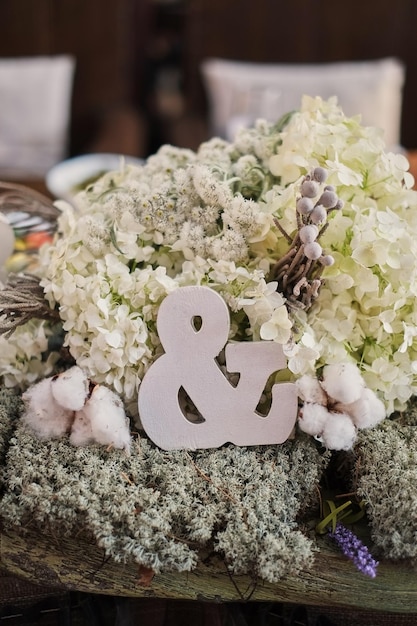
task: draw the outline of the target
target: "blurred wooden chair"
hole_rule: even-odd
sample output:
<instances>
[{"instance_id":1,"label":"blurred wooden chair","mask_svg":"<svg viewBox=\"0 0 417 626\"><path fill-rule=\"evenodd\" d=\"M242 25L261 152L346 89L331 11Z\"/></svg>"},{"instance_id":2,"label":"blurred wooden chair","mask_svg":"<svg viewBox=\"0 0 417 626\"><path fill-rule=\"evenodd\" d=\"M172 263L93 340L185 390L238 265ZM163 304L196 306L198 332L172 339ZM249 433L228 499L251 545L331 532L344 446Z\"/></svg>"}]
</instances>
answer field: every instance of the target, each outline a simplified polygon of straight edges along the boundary
<instances>
[{"instance_id":1,"label":"blurred wooden chair","mask_svg":"<svg viewBox=\"0 0 417 626\"><path fill-rule=\"evenodd\" d=\"M134 90L138 88L138 71L141 61L141 53L135 41L135 33L139 22L145 18L139 10L145 0L118 0L105 4L98 0L3 0L0 4L0 21L5 27L0 43L0 59L12 61L16 59L42 57L49 59L65 56L73 59L74 67L68 135L65 157L90 152L105 151L144 157L146 150L146 125L133 97Z\"/></svg>"},{"instance_id":2,"label":"blurred wooden chair","mask_svg":"<svg viewBox=\"0 0 417 626\"><path fill-rule=\"evenodd\" d=\"M74 67L75 63L73 57L67 55L37 56L0 59L0 171L3 177L18 178L42 178L50 168L65 157L67 153L69 125L71 113L71 101Z\"/></svg>"},{"instance_id":3,"label":"blurred wooden chair","mask_svg":"<svg viewBox=\"0 0 417 626\"><path fill-rule=\"evenodd\" d=\"M417 147L417 119L415 115L417 104L417 71L415 63L417 52L417 41L414 34L414 28L417 18L417 4L412 0L404 0L396 5L394 21L392 1L388 0L351 0L348 11L344 5L330 0L311 2L304 0L289 2L270 0L258 0L255 7L252 0L195 0L187 4L186 23L184 42L184 80L188 111L190 121L198 112L206 121L210 113L210 95L207 90L201 70L203 62L212 58L222 59L231 62L300 66L308 65L313 72L316 65L349 62L375 61L392 57L397 58L406 72L406 79L402 93L402 110L400 134L400 144L409 150ZM371 27L377 18L378 28ZM268 97L271 104L273 94L269 93ZM303 90L311 91L310 84ZM246 82L243 76L242 85Z\"/></svg>"},{"instance_id":4,"label":"blurred wooden chair","mask_svg":"<svg viewBox=\"0 0 417 626\"><path fill-rule=\"evenodd\" d=\"M299 108L303 94L327 99L335 95L346 116L360 115L364 125L380 127L384 132L386 145L391 148L399 147L402 105L402 92L405 79L405 67L399 60L390 58L366 61L308 64L259 63L213 58L202 61L201 69L209 101L209 114L212 133L231 140L239 126L251 126L258 117L274 122L288 112Z\"/></svg>"}]
</instances>

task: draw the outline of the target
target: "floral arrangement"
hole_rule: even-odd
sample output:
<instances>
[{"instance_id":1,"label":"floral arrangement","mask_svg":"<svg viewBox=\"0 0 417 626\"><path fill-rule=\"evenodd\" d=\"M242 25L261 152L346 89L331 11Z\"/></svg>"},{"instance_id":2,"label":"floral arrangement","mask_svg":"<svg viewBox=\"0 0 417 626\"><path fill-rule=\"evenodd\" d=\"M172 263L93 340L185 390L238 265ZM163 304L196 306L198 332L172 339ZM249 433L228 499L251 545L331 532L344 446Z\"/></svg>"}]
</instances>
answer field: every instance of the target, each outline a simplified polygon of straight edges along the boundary
<instances>
[{"instance_id":1,"label":"floral arrangement","mask_svg":"<svg viewBox=\"0 0 417 626\"><path fill-rule=\"evenodd\" d=\"M382 132L361 126L359 118L347 119L334 100L305 97L300 110L275 124L259 120L254 128L241 130L232 144L217 138L202 144L196 153L165 145L141 167L122 166L120 171L108 173L76 196L76 208L60 201L61 214L54 243L43 250L39 272L44 293L52 309L58 308L66 345L76 364L94 381L105 384L122 396L129 413L135 415L139 380L161 351L155 323L159 304L169 292L185 285L207 285L221 293L231 312L231 339L243 341L265 339L283 344L289 367L280 377L298 381L303 402L299 426L335 450L351 448L358 428L372 426L395 410L403 409L417 388L416 328L417 216L417 196L405 157L384 152ZM48 339L57 329L31 321L1 341L0 372L6 385L25 385L52 372L57 354L45 358ZM332 388L340 391L326 393L326 379L336 377Z\"/></svg>"},{"instance_id":2,"label":"floral arrangement","mask_svg":"<svg viewBox=\"0 0 417 626\"><path fill-rule=\"evenodd\" d=\"M188 569L196 563L195 554L180 543L214 541L234 572L253 571L271 582L311 562L311 547L304 535L293 529L313 494L330 457L328 450L349 451L372 441L388 432L395 441L394 420L383 420L408 408L417 391L417 195L405 156L385 152L382 130L362 127L359 118L346 118L336 100L305 97L299 110L272 124L259 119L253 128L240 130L232 143L214 137L195 152L166 145L140 167L121 164L120 170L107 173L75 196L73 204L58 200L59 216L55 238L41 249L35 276L11 279L0 294L0 376L4 387L23 390L24 413L8 455L10 468L23 467L20 477L10 470L4 472L3 520L16 525L18 519L61 525L67 533L80 515L106 553L120 560L130 557L158 572L166 562L171 569ZM230 341L278 341L287 359L287 369L279 371L275 380L296 382L300 397L296 438L280 447L239 451L227 446L217 451L170 454L156 450L144 439L139 446L129 440L129 426L123 411L141 428L136 403L142 377L162 352L156 326L159 305L170 292L187 285L205 285L221 294L230 311ZM377 564L342 526L333 527L330 537L371 577ZM381 485L365 455L359 492L367 500ZM103 512L98 471L116 501ZM93 442L133 452L120 456L82 447ZM264 491L242 491L249 475L262 477ZM1 428L10 434L18 410L13 402ZM384 527L385 511L375 511L375 528ZM39 445L21 428L22 424L47 443ZM113 439L108 428L114 418L117 424ZM41 487L31 488L34 471ZM411 424L403 437L415 438ZM407 542L403 553L416 558ZM405 524L405 538L416 523ZM71 452L61 437L68 433ZM157 490L148 487L156 475ZM122 488L120 475L129 477ZM403 468L412 457L405 454Z\"/></svg>"}]
</instances>

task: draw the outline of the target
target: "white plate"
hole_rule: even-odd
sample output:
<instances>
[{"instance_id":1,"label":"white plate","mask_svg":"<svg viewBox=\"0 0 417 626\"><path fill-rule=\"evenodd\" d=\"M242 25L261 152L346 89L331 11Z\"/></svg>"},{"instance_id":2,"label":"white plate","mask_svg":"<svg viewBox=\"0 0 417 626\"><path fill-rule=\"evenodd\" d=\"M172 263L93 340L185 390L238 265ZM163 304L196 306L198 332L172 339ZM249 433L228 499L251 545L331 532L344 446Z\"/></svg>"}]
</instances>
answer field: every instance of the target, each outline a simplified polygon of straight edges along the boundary
<instances>
[{"instance_id":1,"label":"white plate","mask_svg":"<svg viewBox=\"0 0 417 626\"><path fill-rule=\"evenodd\" d=\"M70 199L74 194L77 187L95 176L108 171L119 170L123 162L130 164L139 165L143 164L143 160L138 158L116 154L104 153L97 153L78 156L59 163L49 170L46 176L46 184L50 193L57 198Z\"/></svg>"}]
</instances>

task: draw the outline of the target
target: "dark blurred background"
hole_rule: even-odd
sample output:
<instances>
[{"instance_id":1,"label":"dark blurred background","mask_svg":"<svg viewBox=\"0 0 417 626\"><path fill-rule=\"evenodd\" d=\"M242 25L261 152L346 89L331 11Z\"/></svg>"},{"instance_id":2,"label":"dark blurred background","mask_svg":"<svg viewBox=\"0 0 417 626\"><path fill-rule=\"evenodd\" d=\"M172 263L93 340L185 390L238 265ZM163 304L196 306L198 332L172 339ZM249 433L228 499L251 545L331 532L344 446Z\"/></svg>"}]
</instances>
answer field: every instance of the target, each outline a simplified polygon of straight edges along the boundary
<instances>
[{"instance_id":1,"label":"dark blurred background","mask_svg":"<svg viewBox=\"0 0 417 626\"><path fill-rule=\"evenodd\" d=\"M406 68L401 127L401 145L409 149L417 148L417 37L417 3L413 0L350 0L344 3L333 0L174 0L114 0L106 3L100 0L0 0L0 58L69 54L76 60L72 98L69 155L95 151L107 151L146 156L164 142L194 148L208 136L207 98L202 84L200 66L203 59L212 56L257 62L298 63L369 60L391 56L400 60Z\"/></svg>"}]
</instances>

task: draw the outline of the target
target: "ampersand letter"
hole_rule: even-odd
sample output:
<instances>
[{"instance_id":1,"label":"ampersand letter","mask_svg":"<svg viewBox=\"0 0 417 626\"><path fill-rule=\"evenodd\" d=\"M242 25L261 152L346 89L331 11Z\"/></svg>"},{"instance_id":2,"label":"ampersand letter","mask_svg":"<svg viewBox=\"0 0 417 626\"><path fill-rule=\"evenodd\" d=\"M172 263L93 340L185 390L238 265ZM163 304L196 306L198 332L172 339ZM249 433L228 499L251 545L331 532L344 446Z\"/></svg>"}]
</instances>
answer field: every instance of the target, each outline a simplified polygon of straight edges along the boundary
<instances>
[{"instance_id":1,"label":"ampersand letter","mask_svg":"<svg viewBox=\"0 0 417 626\"><path fill-rule=\"evenodd\" d=\"M256 410L270 374L286 367L286 359L279 344L267 341L227 343L231 320L225 301L213 289L197 286L178 288L166 297L161 304L157 320L158 335L165 351L149 368L140 385L138 405L141 422L148 436L160 447L167 450L178 449L216 448L228 442L243 446L282 443L288 438L295 424L297 413L297 389L294 383L275 383L272 388L272 402L268 415L263 416ZM179 390L183 388L204 420L194 423L185 417L179 401ZM219 367L217 359L224 346L227 372L239 374L238 385L231 384Z\"/></svg>"}]
</instances>

